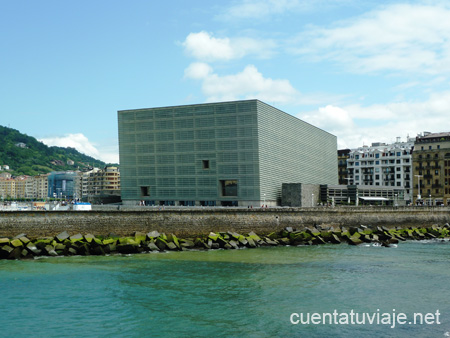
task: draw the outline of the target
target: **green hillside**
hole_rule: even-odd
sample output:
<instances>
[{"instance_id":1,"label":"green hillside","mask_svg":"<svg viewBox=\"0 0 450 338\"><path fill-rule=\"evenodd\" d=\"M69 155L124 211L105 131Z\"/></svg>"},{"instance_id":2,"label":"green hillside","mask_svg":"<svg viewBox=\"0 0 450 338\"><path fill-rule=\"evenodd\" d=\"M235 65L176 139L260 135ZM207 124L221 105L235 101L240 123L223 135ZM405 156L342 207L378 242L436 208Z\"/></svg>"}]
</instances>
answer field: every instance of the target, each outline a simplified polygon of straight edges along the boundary
<instances>
[{"instance_id":1,"label":"green hillside","mask_svg":"<svg viewBox=\"0 0 450 338\"><path fill-rule=\"evenodd\" d=\"M0 126L0 165L8 165L10 168L9 172L14 175L34 175L46 173L53 171L59 171L83 169L94 166L97 167L103 167L105 163L83 154L72 148L54 147L50 147L37 140L14 129ZM25 147L18 146L19 142L25 144ZM73 165L68 164L69 160L74 161Z\"/></svg>"}]
</instances>

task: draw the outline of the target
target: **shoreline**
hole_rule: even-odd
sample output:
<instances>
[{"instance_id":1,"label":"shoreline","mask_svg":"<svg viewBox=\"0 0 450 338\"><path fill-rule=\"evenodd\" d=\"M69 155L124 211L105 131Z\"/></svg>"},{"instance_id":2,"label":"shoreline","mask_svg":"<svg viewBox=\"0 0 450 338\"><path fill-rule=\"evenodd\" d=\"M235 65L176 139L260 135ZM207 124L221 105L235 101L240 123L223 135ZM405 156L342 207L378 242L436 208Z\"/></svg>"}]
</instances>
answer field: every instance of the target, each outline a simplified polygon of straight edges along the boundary
<instances>
[{"instance_id":1,"label":"shoreline","mask_svg":"<svg viewBox=\"0 0 450 338\"><path fill-rule=\"evenodd\" d=\"M265 246L289 246L337 244L359 245L365 243L372 243L380 246L389 247L407 240L448 239L450 235L450 226L448 223L442 226L398 228L372 227L361 225L357 227L341 227L317 226L300 230L290 227L272 233L259 235L252 231L244 235L238 233L234 231L221 232L187 238L180 238L173 234L166 235L155 230L147 233L137 232L130 236L122 237L112 234L105 237L88 234L83 235L79 233L71 236L66 230L53 237L28 238L26 234L22 233L12 238L0 238L0 259L32 259L36 257L47 256L53 257L62 256L81 256L119 254L133 254L149 252L204 250L255 248Z\"/></svg>"}]
</instances>

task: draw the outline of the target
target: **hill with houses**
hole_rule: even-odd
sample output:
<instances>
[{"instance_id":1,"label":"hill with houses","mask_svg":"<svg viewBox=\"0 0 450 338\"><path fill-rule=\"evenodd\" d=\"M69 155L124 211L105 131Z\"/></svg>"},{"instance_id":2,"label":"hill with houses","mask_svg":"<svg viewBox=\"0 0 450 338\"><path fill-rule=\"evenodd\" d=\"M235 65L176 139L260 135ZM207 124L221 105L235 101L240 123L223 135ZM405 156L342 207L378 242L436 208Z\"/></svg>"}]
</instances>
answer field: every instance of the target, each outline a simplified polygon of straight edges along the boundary
<instances>
[{"instance_id":1,"label":"hill with houses","mask_svg":"<svg viewBox=\"0 0 450 338\"><path fill-rule=\"evenodd\" d=\"M92 167L103 167L106 163L81 153L73 148L68 148L52 146L50 147L39 141L35 138L19 132L19 131L8 127L0 126L0 166L1 172L10 172L13 176L22 175L35 175L48 173L52 171L81 170L86 170Z\"/></svg>"}]
</instances>

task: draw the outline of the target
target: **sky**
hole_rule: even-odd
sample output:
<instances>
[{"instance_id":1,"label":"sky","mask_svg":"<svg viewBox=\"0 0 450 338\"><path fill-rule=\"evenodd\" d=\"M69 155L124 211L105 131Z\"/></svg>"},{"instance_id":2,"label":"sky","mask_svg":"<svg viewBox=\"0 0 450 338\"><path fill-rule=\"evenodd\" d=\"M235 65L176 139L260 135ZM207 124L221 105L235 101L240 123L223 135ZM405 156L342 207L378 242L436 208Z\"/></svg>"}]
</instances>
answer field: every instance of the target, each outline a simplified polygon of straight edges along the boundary
<instances>
[{"instance_id":1,"label":"sky","mask_svg":"<svg viewBox=\"0 0 450 338\"><path fill-rule=\"evenodd\" d=\"M64 0L0 0L0 125L14 128L49 145L68 146L109 163L119 163L117 111L121 110L246 99L258 99L337 136L338 149L355 148L375 142L395 142L398 136L403 141L425 131L434 132L450 131L450 3L446 1L320 0L232 0L228 1L186 0L151 1L145 0Z\"/></svg>"}]
</instances>

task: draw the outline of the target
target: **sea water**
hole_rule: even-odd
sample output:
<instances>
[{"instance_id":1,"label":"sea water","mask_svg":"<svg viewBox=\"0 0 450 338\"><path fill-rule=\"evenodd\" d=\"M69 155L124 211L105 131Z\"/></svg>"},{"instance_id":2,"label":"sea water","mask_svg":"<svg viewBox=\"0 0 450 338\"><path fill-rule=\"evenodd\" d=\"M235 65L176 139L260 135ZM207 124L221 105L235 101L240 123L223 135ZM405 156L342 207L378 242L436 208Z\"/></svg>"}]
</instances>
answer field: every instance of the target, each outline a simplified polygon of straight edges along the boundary
<instances>
[{"instance_id":1,"label":"sea water","mask_svg":"<svg viewBox=\"0 0 450 338\"><path fill-rule=\"evenodd\" d=\"M23 337L308 337L450 337L450 242L427 241L422 242L402 242L396 247L332 245L289 247L272 247L252 249L177 252L97 257L56 257L17 261L0 261L0 336ZM374 319L374 323L352 323L352 312L354 322L356 314ZM427 315L428 323L411 323L415 313ZM386 318L394 314L404 314L402 325Z\"/></svg>"}]
</instances>

